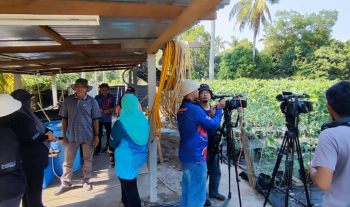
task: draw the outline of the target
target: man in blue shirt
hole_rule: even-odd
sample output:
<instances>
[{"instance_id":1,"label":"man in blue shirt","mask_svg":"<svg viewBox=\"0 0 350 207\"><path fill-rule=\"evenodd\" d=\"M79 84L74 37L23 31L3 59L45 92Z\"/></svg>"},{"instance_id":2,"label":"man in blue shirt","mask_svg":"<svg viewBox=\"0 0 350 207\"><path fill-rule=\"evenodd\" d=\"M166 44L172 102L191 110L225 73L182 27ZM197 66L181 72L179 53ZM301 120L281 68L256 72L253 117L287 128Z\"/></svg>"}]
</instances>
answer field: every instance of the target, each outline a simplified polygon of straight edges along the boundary
<instances>
[{"instance_id":1,"label":"man in blue shirt","mask_svg":"<svg viewBox=\"0 0 350 207\"><path fill-rule=\"evenodd\" d=\"M109 93L109 85L105 83L104 83L99 86L101 94L97 95L95 98L97 101L99 106L99 110L102 116L99 120L99 145L96 147L95 154L100 154L101 152L101 139L103 135L103 126L105 127L106 131L107 141L105 149L102 151L107 151L107 147L109 146L109 140L111 132L112 112L114 109L116 105L116 98Z\"/></svg>"},{"instance_id":2,"label":"man in blue shirt","mask_svg":"<svg viewBox=\"0 0 350 207\"><path fill-rule=\"evenodd\" d=\"M221 201L223 201L227 198L225 196L220 194L219 191L219 187L221 176L221 172L219 159L219 155L217 153L215 156L211 164L208 162L211 155L215 149L213 149L215 143L213 143L215 138L216 133L216 129L214 130L209 130L207 131L208 137L208 149L207 162L208 166L207 166L210 171L209 178L209 197L211 198L215 198ZM215 116L216 106L212 106L210 105L211 97L213 94L210 88L207 84L201 84L199 89L199 105L205 112L207 114L211 117ZM211 206L211 202L208 198L205 203L205 206ZM210 164L211 166L208 165Z\"/></svg>"},{"instance_id":3,"label":"man in blue shirt","mask_svg":"<svg viewBox=\"0 0 350 207\"><path fill-rule=\"evenodd\" d=\"M204 206L206 199L206 183L207 167L206 162L208 138L207 134L207 130L214 130L218 128L222 115L222 110L225 106L225 100L220 101L217 106L215 114L212 118L205 113L199 106L195 105L194 101L198 98L198 90L199 86L192 80L187 79L181 83L180 90L184 98L177 114L179 131L180 135L179 158L181 162L183 170L182 185L182 194L180 206L183 207L193 207Z\"/></svg>"}]
</instances>

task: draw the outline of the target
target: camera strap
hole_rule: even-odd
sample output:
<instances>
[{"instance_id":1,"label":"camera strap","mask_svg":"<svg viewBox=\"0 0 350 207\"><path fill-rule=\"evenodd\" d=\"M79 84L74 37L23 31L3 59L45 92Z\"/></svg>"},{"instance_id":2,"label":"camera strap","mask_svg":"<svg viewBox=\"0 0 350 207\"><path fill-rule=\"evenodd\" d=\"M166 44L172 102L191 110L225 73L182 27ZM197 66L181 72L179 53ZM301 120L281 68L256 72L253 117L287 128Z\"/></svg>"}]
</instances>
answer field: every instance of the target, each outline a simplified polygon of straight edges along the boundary
<instances>
[{"instance_id":1,"label":"camera strap","mask_svg":"<svg viewBox=\"0 0 350 207\"><path fill-rule=\"evenodd\" d=\"M321 131L322 131L329 128L333 128L339 126L346 126L350 127L350 117L346 117L341 119L340 119L336 121L324 123L321 127Z\"/></svg>"}]
</instances>

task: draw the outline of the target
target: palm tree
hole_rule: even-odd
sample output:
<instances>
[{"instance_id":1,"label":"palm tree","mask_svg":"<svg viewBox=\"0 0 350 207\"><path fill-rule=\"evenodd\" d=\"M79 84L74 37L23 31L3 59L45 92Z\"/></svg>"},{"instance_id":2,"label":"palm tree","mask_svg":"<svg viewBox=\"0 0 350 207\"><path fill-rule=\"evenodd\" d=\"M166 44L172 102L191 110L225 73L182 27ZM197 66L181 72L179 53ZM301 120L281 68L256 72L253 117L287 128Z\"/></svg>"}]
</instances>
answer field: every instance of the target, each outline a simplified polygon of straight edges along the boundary
<instances>
[{"instance_id":1,"label":"palm tree","mask_svg":"<svg viewBox=\"0 0 350 207\"><path fill-rule=\"evenodd\" d=\"M229 43L231 48L233 48L237 47L239 43L239 39L236 37L235 36L231 36L231 43Z\"/></svg>"},{"instance_id":2,"label":"palm tree","mask_svg":"<svg viewBox=\"0 0 350 207\"><path fill-rule=\"evenodd\" d=\"M221 49L225 49L225 45L229 43L228 42L223 40L222 37L218 36L215 37L214 47L215 55L217 55Z\"/></svg>"},{"instance_id":3,"label":"palm tree","mask_svg":"<svg viewBox=\"0 0 350 207\"><path fill-rule=\"evenodd\" d=\"M271 4L277 4L280 0L241 0L235 4L232 9L230 13L229 19L231 20L236 17L236 20L234 26L235 28L239 23L239 30L241 31L247 26L252 29L254 34L253 39L253 60L255 63L255 58L256 38L259 33L261 24L263 25L267 22L267 17L271 23L272 20L271 15L268 7L267 2Z\"/></svg>"}]
</instances>

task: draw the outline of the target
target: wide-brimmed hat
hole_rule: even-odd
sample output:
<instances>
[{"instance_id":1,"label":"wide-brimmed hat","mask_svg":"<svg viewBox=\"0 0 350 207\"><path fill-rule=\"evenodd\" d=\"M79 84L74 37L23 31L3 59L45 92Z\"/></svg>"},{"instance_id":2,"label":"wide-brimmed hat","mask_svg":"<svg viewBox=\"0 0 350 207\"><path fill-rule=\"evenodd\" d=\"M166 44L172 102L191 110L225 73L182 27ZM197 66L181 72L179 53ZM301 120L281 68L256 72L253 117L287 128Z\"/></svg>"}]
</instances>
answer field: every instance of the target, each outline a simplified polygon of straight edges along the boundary
<instances>
[{"instance_id":1,"label":"wide-brimmed hat","mask_svg":"<svg viewBox=\"0 0 350 207\"><path fill-rule=\"evenodd\" d=\"M183 96L185 96L198 89L199 89L200 86L199 85L195 83L196 82L190 79L187 79L183 81L180 86L180 92L181 92Z\"/></svg>"},{"instance_id":2,"label":"wide-brimmed hat","mask_svg":"<svg viewBox=\"0 0 350 207\"><path fill-rule=\"evenodd\" d=\"M87 87L87 92L91 91L92 90L92 86L88 85L88 80L81 78L80 78L76 80L75 84L72 84L71 87L74 91L75 90L75 86L78 84L80 84L84 86L85 87Z\"/></svg>"},{"instance_id":3,"label":"wide-brimmed hat","mask_svg":"<svg viewBox=\"0 0 350 207\"><path fill-rule=\"evenodd\" d=\"M13 98L11 95L7 94L0 94L0 117L6 116L13 113L21 108L22 105L21 102Z\"/></svg>"}]
</instances>

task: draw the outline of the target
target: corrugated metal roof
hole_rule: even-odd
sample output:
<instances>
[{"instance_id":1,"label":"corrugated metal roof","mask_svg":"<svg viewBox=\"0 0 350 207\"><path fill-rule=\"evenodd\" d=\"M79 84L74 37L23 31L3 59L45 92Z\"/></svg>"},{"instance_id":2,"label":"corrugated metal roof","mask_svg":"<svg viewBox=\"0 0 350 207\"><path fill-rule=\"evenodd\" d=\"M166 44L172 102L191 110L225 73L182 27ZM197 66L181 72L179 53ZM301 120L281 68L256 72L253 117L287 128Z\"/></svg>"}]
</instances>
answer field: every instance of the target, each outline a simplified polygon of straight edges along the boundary
<instances>
[{"instance_id":1,"label":"corrugated metal roof","mask_svg":"<svg viewBox=\"0 0 350 207\"><path fill-rule=\"evenodd\" d=\"M51 40L51 39L37 29L32 26L7 26L1 25L0 32L0 41L19 41L38 40Z\"/></svg>"},{"instance_id":2,"label":"corrugated metal roof","mask_svg":"<svg viewBox=\"0 0 350 207\"><path fill-rule=\"evenodd\" d=\"M133 43L152 43L166 30L173 20L141 19L127 19L105 18L100 18L100 26L48 26L60 36L73 44L84 44ZM20 46L61 45L48 37L37 28L30 26L0 26L0 47L16 46ZM69 57L77 57L77 53L73 52L44 52L42 53L20 53L4 54L0 57L0 61L6 60L6 56L21 59L43 59ZM83 52L90 57L127 55L133 55L137 52L145 55L148 49L130 49L126 50L87 51ZM85 0L88 1L107 1L120 2L137 3L160 4L188 6L193 0ZM224 0L216 7L219 9L230 3L230 0ZM9 68L14 66L0 66L0 73L2 68ZM190 27L200 22L196 21Z\"/></svg>"},{"instance_id":3,"label":"corrugated metal roof","mask_svg":"<svg viewBox=\"0 0 350 207\"><path fill-rule=\"evenodd\" d=\"M100 18L100 26L52 26L51 28L67 40L71 41L77 39L84 39L88 40L95 39L109 39L113 38L117 39L128 38L157 38L168 26L173 20L161 20L159 21L151 19L122 19L104 18Z\"/></svg>"}]
</instances>

